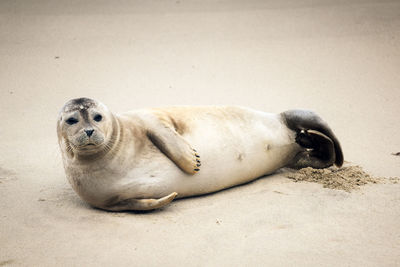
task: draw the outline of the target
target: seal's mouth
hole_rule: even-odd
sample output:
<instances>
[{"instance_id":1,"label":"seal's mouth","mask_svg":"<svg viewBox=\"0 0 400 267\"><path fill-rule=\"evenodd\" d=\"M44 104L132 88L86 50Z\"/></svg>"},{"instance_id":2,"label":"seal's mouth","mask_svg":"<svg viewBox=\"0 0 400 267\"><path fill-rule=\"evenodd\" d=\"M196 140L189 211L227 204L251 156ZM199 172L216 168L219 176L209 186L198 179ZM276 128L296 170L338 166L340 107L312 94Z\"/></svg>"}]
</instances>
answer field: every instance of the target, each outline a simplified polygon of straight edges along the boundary
<instances>
[{"instance_id":1,"label":"seal's mouth","mask_svg":"<svg viewBox=\"0 0 400 267\"><path fill-rule=\"evenodd\" d=\"M84 151L89 150L97 149L100 145L93 143L89 143L85 144L78 146L75 147L76 150Z\"/></svg>"},{"instance_id":2,"label":"seal's mouth","mask_svg":"<svg viewBox=\"0 0 400 267\"><path fill-rule=\"evenodd\" d=\"M73 139L69 142L72 149L78 153L82 153L87 154L96 153L103 149L106 144L104 138L100 135L96 135L92 137L88 137L85 135L80 134L75 138L71 138Z\"/></svg>"},{"instance_id":3,"label":"seal's mouth","mask_svg":"<svg viewBox=\"0 0 400 267\"><path fill-rule=\"evenodd\" d=\"M87 144L86 144L80 147L80 149L90 149L98 147L100 145L97 145L93 143L89 143Z\"/></svg>"}]
</instances>

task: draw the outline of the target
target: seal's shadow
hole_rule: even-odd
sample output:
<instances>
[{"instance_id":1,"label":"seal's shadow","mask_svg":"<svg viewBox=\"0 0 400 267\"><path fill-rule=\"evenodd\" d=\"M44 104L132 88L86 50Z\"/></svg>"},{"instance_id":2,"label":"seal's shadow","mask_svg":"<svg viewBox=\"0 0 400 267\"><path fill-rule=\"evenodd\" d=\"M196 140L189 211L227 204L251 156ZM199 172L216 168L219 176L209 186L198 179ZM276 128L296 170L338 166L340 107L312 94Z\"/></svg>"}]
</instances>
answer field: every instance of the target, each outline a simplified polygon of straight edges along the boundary
<instances>
[{"instance_id":1,"label":"seal's shadow","mask_svg":"<svg viewBox=\"0 0 400 267\"><path fill-rule=\"evenodd\" d=\"M72 202L76 208L83 209L92 209L98 211L114 214L128 214L139 215L156 214L161 213L166 211L164 210L172 209L171 204L164 207L152 210L135 210L113 211L101 209L90 205L85 202L79 198L75 193L73 198L72 196L73 192L72 187L68 195L68 200ZM175 204L182 202L189 201L193 199L204 199L209 198L218 194L222 192L227 192L232 191L232 194L236 190L256 183L260 180L269 178L289 171L294 169L286 168L282 168L271 174L265 175L258 178L254 180L227 188L222 189L218 191L200 195L194 196L190 196L177 199L172 202Z\"/></svg>"},{"instance_id":2,"label":"seal's shadow","mask_svg":"<svg viewBox=\"0 0 400 267\"><path fill-rule=\"evenodd\" d=\"M259 177L257 179L246 182L242 184L237 185L227 188L222 189L218 191L212 192L205 194L194 196L189 196L174 200L174 202L178 203L180 202L189 201L193 199L201 199L210 198L224 192L231 192L232 194L237 193L236 190L244 189L245 187L249 186L254 185L260 181L261 180L268 179L274 177L281 177L279 176L283 174L294 170L290 168L282 168L273 173ZM282 179L286 179L285 176L281 176ZM164 208L168 208L168 205L167 207Z\"/></svg>"}]
</instances>

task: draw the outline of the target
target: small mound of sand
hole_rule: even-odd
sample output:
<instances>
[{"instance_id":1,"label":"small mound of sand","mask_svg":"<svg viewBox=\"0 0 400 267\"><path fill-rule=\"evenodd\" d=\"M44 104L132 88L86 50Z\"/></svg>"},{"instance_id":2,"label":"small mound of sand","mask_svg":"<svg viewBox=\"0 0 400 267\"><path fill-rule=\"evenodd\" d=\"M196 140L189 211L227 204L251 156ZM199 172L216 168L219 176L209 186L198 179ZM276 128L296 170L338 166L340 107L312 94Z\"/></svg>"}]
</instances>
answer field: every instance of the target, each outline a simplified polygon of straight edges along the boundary
<instances>
[{"instance_id":1,"label":"small mound of sand","mask_svg":"<svg viewBox=\"0 0 400 267\"><path fill-rule=\"evenodd\" d=\"M290 172L286 174L287 177L294 180L294 182L305 181L310 182L314 182L322 184L324 188L343 190L349 192L363 185L370 183L374 184L379 183L384 183L387 181L393 183L398 183L399 178L392 178L374 177L363 171L363 169L359 166L346 166L341 168L332 167L324 169L316 169L309 167L301 169L295 172Z\"/></svg>"}]
</instances>

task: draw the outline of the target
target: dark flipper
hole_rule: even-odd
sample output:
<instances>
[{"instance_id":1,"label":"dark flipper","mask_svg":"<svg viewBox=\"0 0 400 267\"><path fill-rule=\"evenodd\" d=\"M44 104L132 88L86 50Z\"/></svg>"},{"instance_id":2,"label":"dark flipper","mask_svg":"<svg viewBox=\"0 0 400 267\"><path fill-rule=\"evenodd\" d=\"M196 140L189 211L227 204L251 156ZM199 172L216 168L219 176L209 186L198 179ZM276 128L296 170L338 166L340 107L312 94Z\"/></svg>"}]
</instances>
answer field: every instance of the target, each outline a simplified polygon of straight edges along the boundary
<instances>
[{"instance_id":1,"label":"dark flipper","mask_svg":"<svg viewBox=\"0 0 400 267\"><path fill-rule=\"evenodd\" d=\"M339 167L343 165L343 155L340 143L326 122L321 119L316 113L306 110L290 110L282 113L280 113L288 128L296 132L296 142L305 149L297 154L289 167L298 168L308 167L321 168L325 168L334 164Z\"/></svg>"}]
</instances>

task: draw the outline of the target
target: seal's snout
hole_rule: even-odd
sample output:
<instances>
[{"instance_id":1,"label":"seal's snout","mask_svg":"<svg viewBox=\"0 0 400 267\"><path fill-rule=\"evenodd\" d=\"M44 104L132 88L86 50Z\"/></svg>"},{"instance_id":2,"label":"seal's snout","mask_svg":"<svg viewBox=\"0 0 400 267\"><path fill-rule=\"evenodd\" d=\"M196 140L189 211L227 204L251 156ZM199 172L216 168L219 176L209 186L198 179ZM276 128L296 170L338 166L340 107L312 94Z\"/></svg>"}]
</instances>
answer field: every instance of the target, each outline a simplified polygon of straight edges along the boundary
<instances>
[{"instance_id":1,"label":"seal's snout","mask_svg":"<svg viewBox=\"0 0 400 267\"><path fill-rule=\"evenodd\" d=\"M86 129L88 130L84 130L84 131L88 137L91 137L94 131L93 129Z\"/></svg>"}]
</instances>

